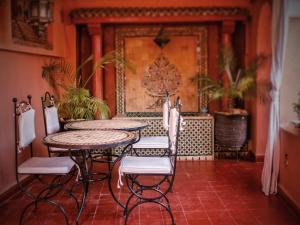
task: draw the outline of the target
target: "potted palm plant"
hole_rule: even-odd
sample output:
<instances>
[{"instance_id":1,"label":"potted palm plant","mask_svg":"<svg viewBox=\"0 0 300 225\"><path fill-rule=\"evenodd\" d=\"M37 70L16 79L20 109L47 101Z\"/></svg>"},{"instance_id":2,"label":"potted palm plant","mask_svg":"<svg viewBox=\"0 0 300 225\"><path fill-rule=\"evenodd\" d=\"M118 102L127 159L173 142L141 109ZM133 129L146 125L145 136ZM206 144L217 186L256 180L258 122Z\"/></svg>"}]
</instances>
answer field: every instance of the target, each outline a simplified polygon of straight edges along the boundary
<instances>
[{"instance_id":1,"label":"potted palm plant","mask_svg":"<svg viewBox=\"0 0 300 225\"><path fill-rule=\"evenodd\" d=\"M220 72L226 76L228 80L228 84L226 85L221 81L216 81L207 76L199 76L200 84L200 94L207 93L209 101L211 101L225 98L227 100L225 110L226 111L214 112L215 122L215 141L219 146L236 150L240 150L247 140L248 113L243 107L243 99L255 97L257 85L256 80L256 72L266 58L263 54L257 57L244 69L237 68L234 57L233 51L230 47L222 50L220 61Z\"/></svg>"},{"instance_id":2,"label":"potted palm plant","mask_svg":"<svg viewBox=\"0 0 300 225\"><path fill-rule=\"evenodd\" d=\"M55 90L63 89L63 94L58 99L57 106L59 115L62 120L94 119L98 113L103 120L109 117L109 108L105 102L101 99L90 95L90 92L87 87L89 81L95 73L97 69L106 67L104 66L111 63L116 64L124 64L130 68L128 69L134 70L134 67L119 56L114 52L110 52L103 56L93 67L92 71L84 81L82 78L83 67L85 66L93 60L93 56L88 57L86 60L75 69L73 69L72 65L64 59L57 59L59 60L52 59L42 67L42 77L46 79Z\"/></svg>"}]
</instances>

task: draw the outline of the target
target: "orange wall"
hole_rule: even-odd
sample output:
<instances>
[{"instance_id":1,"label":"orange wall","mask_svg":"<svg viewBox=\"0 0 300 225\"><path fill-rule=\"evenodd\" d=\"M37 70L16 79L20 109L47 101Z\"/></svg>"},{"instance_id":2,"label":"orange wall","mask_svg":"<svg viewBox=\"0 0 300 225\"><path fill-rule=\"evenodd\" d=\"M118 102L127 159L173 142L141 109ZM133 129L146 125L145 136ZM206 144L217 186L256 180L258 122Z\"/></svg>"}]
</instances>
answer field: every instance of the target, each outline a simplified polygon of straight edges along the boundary
<instances>
[{"instance_id":1,"label":"orange wall","mask_svg":"<svg viewBox=\"0 0 300 225\"><path fill-rule=\"evenodd\" d=\"M0 136L0 194L4 192L13 185L15 184L15 180L14 157L15 153L14 146L14 131L13 108L12 98L25 99L28 94L32 94L33 106L36 110L36 124L37 138L34 143L34 147L38 155L46 155L46 148L41 144L41 139L44 135L44 127L43 123L40 98L44 92L50 89L46 81L41 78L41 67L46 60L53 56L58 57L62 57L66 55L75 57L74 26L64 26L60 13L62 8L61 1L57 0L55 4L56 11L54 17L56 22L53 25L53 50L45 50L38 48L28 47L14 44L11 38L10 9L10 0L3 0L0 5L0 25L1 29L0 34L0 81L1 99L0 122L1 127Z\"/></svg>"},{"instance_id":2,"label":"orange wall","mask_svg":"<svg viewBox=\"0 0 300 225\"><path fill-rule=\"evenodd\" d=\"M262 54L267 55L268 57L264 64L257 70L257 83L264 81L269 81L271 57L272 52L271 41L271 24L272 20L271 11L271 0L260 0L255 2L250 6L251 16L251 21L246 29L246 64L249 64L257 55ZM270 99L263 100L258 94L255 99L247 100L245 102L245 108L249 111L251 116L250 125L251 132L250 136L249 149L254 155L257 161L263 161L266 146L269 120L269 113Z\"/></svg>"},{"instance_id":3,"label":"orange wall","mask_svg":"<svg viewBox=\"0 0 300 225\"><path fill-rule=\"evenodd\" d=\"M11 38L10 9L10 0L2 0L0 4L0 25L1 29L0 36L0 63L1 73L0 77L1 93L1 99L0 122L1 126L0 139L0 194L15 184L14 171L14 140L13 119L12 115L13 105L11 100L14 96L20 98L25 97L29 92L33 97L33 105L37 112L37 129L38 137L34 144L34 147L40 147L39 154L45 154L46 150L42 145L40 140L44 133L41 110L40 97L45 91L49 89L48 85L41 77L41 67L47 58L53 56L67 57L70 61L75 63L76 54L75 41L76 34L75 27L71 24L68 16L71 9L79 7L141 7L181 7L204 6L217 6L246 7L250 8L250 1L240 0L197 0L167 0L163 1L159 0L148 1L132 0L117 0L113 1L109 0L104 0L100 1L94 0L87 0L83 1L73 0L55 0L55 11L53 29L53 50L44 50L37 48L26 47L14 44ZM252 46L247 46L248 50ZM254 17L256 12L254 10Z\"/></svg>"},{"instance_id":4,"label":"orange wall","mask_svg":"<svg viewBox=\"0 0 300 225\"><path fill-rule=\"evenodd\" d=\"M0 51L0 62L1 74L0 78L1 88L1 111L0 122L1 126L0 141L0 193L4 191L11 186L15 182L14 173L14 130L13 107L12 98L16 97L19 99L25 99L28 94L33 95L33 106L36 110L36 124L37 138L34 144L34 148L39 151L36 152L39 154L45 153L46 149L42 145L40 140L44 134L43 120L42 119L40 98L46 90L50 90L45 80L41 79L41 66L45 57L14 52L10 52Z\"/></svg>"},{"instance_id":5,"label":"orange wall","mask_svg":"<svg viewBox=\"0 0 300 225\"><path fill-rule=\"evenodd\" d=\"M253 20L251 29L252 39L249 40L250 50L248 53L249 59L250 59L259 54L264 54L268 57L264 64L258 69L257 74L257 83L259 84L269 82L271 59L272 50L271 41L271 19L272 15L271 8L269 1L261 1L254 5L252 10L257 13L253 15ZM251 124L252 136L253 140L252 145L252 149L258 161L262 161L264 155L267 142L268 129L269 121L269 113L270 99L265 99L258 93L256 100L250 103L251 113L252 119Z\"/></svg>"}]
</instances>

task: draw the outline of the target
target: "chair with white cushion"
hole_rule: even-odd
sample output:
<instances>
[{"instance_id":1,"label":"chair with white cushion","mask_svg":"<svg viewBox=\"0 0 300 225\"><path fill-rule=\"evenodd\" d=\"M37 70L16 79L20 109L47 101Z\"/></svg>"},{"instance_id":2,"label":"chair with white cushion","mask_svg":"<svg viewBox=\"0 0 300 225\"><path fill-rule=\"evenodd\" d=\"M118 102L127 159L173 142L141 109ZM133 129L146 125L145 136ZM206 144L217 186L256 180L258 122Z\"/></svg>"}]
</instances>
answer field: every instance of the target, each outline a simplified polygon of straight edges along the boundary
<instances>
[{"instance_id":1,"label":"chair with white cushion","mask_svg":"<svg viewBox=\"0 0 300 225\"><path fill-rule=\"evenodd\" d=\"M55 99L53 95L52 96L49 92L45 92L44 97L41 97L41 98L43 113L45 131L45 135L48 135L62 131L60 126L57 106L56 108L55 104ZM102 157L108 155L107 151L103 150L90 150L86 156L86 157L90 159L90 171L92 170L94 162L95 163L104 163L108 164L108 168L110 165L110 160L102 159ZM63 156L69 153L69 150L64 148L51 147L47 146L48 150L48 154L50 158L53 154L59 156ZM107 178L107 172L103 172L97 171L95 172L91 172L91 180L98 181L100 181Z\"/></svg>"},{"instance_id":2,"label":"chair with white cushion","mask_svg":"<svg viewBox=\"0 0 300 225\"><path fill-rule=\"evenodd\" d=\"M42 96L41 99L43 112L45 135L48 135L59 132L61 130L59 121L58 110L56 106L55 105L55 99L53 95L52 95L48 92L46 92L43 98ZM68 149L67 149L52 147L47 146L48 150L48 154L50 158L52 154L59 154L68 152Z\"/></svg>"},{"instance_id":3,"label":"chair with white cushion","mask_svg":"<svg viewBox=\"0 0 300 225\"><path fill-rule=\"evenodd\" d=\"M179 132L181 124L180 109L180 101L178 97L174 107L170 110L170 114L168 132L168 154L161 157L147 157L133 156L124 154L119 167L119 179L118 186L123 185L121 177L125 176L126 184L131 193L127 200L124 213L126 217L125 224L126 225L129 216L133 209L142 204L147 203L156 203L166 209L170 216L172 221L172 225L176 225L174 219L169 201L166 194L171 191L174 182L176 169L177 150L178 144Z\"/></svg>"},{"instance_id":4,"label":"chair with white cushion","mask_svg":"<svg viewBox=\"0 0 300 225\"><path fill-rule=\"evenodd\" d=\"M164 154L166 153L169 148L168 134L169 122L170 105L171 105L168 93L166 95L166 99L163 105L163 127L166 131L166 135L162 136L141 136L139 140L139 141L132 145L132 148L137 155L139 155L137 150L135 149L161 149L165 150Z\"/></svg>"},{"instance_id":5,"label":"chair with white cushion","mask_svg":"<svg viewBox=\"0 0 300 225\"><path fill-rule=\"evenodd\" d=\"M63 206L52 200L53 197L62 191L68 194L72 199L73 198L78 208L79 206L77 199L70 190L65 189L64 186L70 181L75 163L70 157L33 157L33 147L32 142L36 139L35 124L35 111L31 106L31 96L28 96L28 101L22 101L18 102L17 98L13 98L14 106L15 128L15 154L16 178L17 184L22 192L33 200L22 211L19 224L22 224L26 211L33 205L36 209L40 202L46 202L58 208L63 213L66 223L69 224L66 212ZM20 181L20 176L24 175L30 175L41 182L43 186L39 193L35 194L27 190ZM26 151L30 151L30 158L22 162L19 158ZM44 177L48 177L47 179L43 179Z\"/></svg>"}]
</instances>

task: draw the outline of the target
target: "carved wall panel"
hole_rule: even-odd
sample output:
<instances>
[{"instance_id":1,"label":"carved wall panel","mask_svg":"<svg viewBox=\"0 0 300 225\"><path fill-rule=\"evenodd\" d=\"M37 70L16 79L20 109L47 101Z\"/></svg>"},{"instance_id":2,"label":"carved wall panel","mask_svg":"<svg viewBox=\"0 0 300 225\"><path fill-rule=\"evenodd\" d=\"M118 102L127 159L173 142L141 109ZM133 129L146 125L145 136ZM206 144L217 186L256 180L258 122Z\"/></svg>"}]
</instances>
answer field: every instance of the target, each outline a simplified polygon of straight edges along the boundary
<instances>
[{"instance_id":1,"label":"carved wall panel","mask_svg":"<svg viewBox=\"0 0 300 225\"><path fill-rule=\"evenodd\" d=\"M136 66L136 74L123 66L117 66L117 113L129 116L156 116L161 114L161 104L166 90L172 95L179 95L183 103L183 112L188 115L195 115L199 113L202 106L207 104L205 99L201 99L198 95L198 83L191 80L198 74L207 74L207 30L205 26L168 26L162 27L169 40L162 49L154 40L161 29L161 26L149 26L147 27L121 27L116 29L115 43L117 51Z\"/></svg>"}]
</instances>

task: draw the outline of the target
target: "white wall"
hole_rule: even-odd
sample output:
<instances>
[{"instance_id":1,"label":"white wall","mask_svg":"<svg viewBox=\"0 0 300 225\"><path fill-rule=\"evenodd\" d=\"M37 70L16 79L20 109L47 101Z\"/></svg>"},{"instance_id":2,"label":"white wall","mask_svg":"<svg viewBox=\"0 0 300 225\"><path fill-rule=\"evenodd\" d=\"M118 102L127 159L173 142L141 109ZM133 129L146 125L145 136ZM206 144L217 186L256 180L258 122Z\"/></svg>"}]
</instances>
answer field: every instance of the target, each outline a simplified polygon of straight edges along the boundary
<instances>
[{"instance_id":1,"label":"white wall","mask_svg":"<svg viewBox=\"0 0 300 225\"><path fill-rule=\"evenodd\" d=\"M297 118L296 114L293 110L292 102L298 102L298 92L300 92L300 32L300 18L291 18L290 16L289 23L289 27L287 41L284 69L282 84L280 94L280 122L286 122Z\"/></svg>"}]
</instances>

